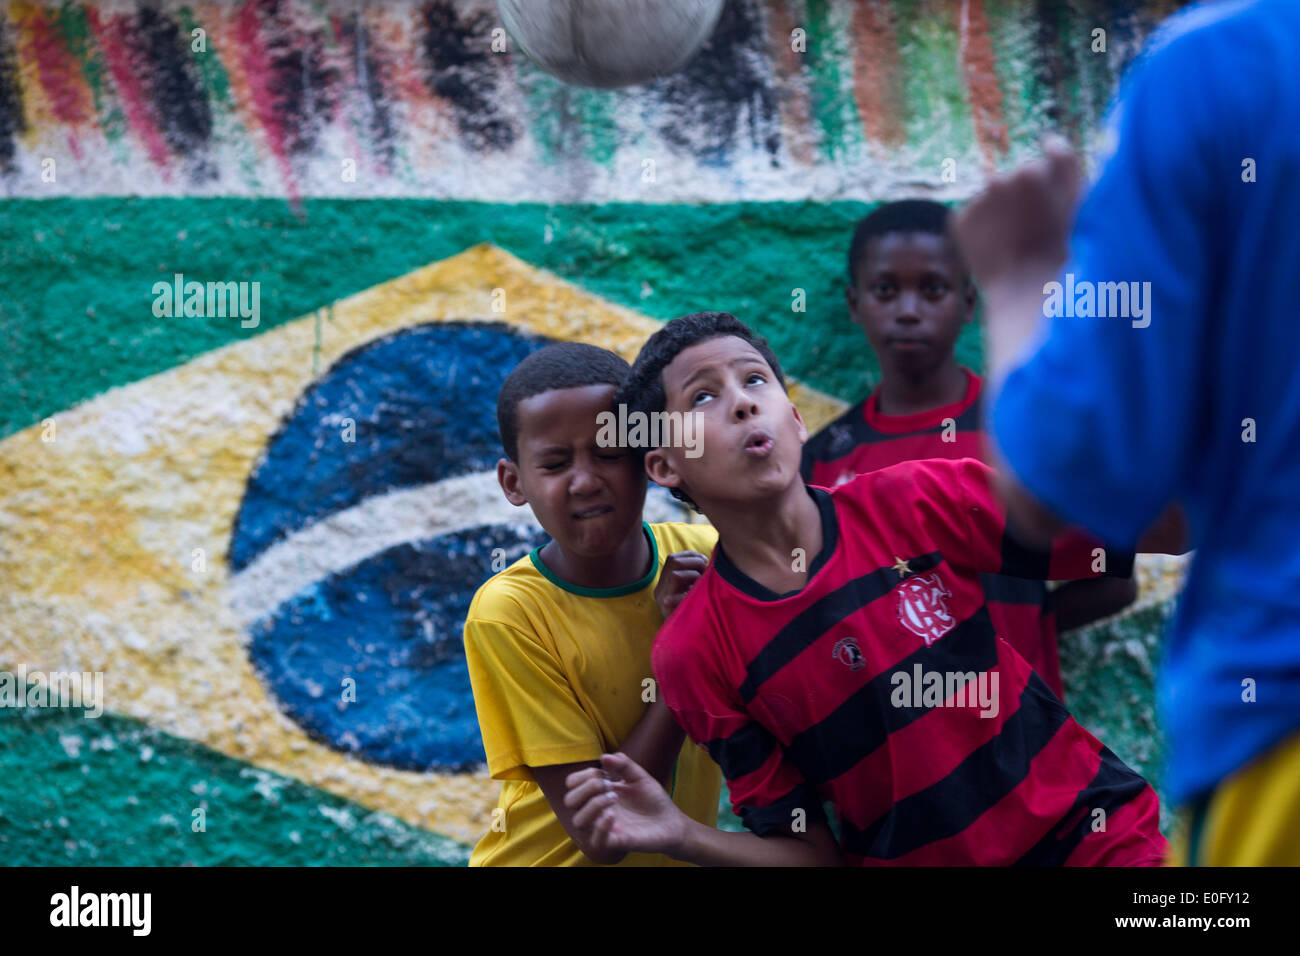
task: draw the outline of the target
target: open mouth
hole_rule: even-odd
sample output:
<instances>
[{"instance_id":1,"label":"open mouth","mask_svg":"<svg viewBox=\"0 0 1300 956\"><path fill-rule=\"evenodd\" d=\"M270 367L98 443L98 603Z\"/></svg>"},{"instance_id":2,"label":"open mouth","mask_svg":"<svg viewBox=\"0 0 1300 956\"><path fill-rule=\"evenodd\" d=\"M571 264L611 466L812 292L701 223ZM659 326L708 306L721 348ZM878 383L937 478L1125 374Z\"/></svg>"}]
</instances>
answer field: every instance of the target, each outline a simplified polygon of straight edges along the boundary
<instances>
[{"instance_id":1,"label":"open mouth","mask_svg":"<svg viewBox=\"0 0 1300 956\"><path fill-rule=\"evenodd\" d=\"M771 453L774 446L774 440L769 434L761 430L756 430L747 437L743 447L745 453L753 457L764 457Z\"/></svg>"}]
</instances>

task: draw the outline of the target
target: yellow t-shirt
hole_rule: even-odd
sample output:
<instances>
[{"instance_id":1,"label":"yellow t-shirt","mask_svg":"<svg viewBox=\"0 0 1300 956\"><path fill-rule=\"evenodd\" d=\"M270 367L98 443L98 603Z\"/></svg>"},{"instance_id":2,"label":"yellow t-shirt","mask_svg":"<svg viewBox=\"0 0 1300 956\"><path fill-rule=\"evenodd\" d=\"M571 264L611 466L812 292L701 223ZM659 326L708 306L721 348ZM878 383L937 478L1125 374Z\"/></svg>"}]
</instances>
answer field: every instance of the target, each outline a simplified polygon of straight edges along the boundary
<instances>
[{"instance_id":1,"label":"yellow t-shirt","mask_svg":"<svg viewBox=\"0 0 1300 956\"><path fill-rule=\"evenodd\" d=\"M563 581L543 565L535 550L488 580L475 594L465 626L466 656L489 772L503 783L494 825L473 850L469 865L593 865L568 836L527 768L599 759L602 753L615 751L644 713L646 680L651 679L650 648L663 619L652 595L667 554L692 549L709 555L716 541L716 531L709 525L664 523L646 526L653 553L650 572L639 581L619 588L587 589ZM678 758L672 792L675 803L693 819L715 827L722 773L706 752L687 739ZM619 865L680 865L664 855L629 853Z\"/></svg>"}]
</instances>

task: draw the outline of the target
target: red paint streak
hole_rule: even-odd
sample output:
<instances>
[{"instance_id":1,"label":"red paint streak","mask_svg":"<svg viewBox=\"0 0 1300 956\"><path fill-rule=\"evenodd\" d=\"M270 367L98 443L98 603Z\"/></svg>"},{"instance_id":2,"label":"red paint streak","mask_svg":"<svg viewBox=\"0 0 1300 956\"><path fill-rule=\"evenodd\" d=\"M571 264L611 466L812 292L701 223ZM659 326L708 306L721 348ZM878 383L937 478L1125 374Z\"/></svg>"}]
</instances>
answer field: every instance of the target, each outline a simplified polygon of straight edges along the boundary
<instances>
[{"instance_id":1,"label":"red paint streak","mask_svg":"<svg viewBox=\"0 0 1300 956\"><path fill-rule=\"evenodd\" d=\"M265 133L268 146L281 172L290 204L298 209L300 196L288 158L283 127L277 114L271 84L271 69L266 49L262 41L256 3L246 3L240 8L235 27L235 38L239 59L246 75L254 115Z\"/></svg>"},{"instance_id":2,"label":"red paint streak","mask_svg":"<svg viewBox=\"0 0 1300 956\"><path fill-rule=\"evenodd\" d=\"M903 145L906 136L904 118L901 62L896 30L889 7L881 0L862 0L854 6L852 19L854 88L855 100L868 142L887 147Z\"/></svg>"},{"instance_id":3,"label":"red paint streak","mask_svg":"<svg viewBox=\"0 0 1300 956\"><path fill-rule=\"evenodd\" d=\"M148 105L147 98L133 71L133 66L128 57L128 25L123 17L112 17L105 23L96 7L87 4L85 9L98 47L106 61L123 104L129 124L143 143L152 162L163 171L164 181L171 181L169 154L165 141ZM143 69L149 68L149 64L142 64Z\"/></svg>"},{"instance_id":4,"label":"red paint streak","mask_svg":"<svg viewBox=\"0 0 1300 956\"><path fill-rule=\"evenodd\" d=\"M35 63L41 86L55 118L69 127L69 148L74 158L81 159L81 154L77 131L93 119L92 99L89 88L75 59L64 45L45 11L26 4L17 4L11 9L22 36L19 42L25 47L25 56Z\"/></svg>"},{"instance_id":5,"label":"red paint streak","mask_svg":"<svg viewBox=\"0 0 1300 956\"><path fill-rule=\"evenodd\" d=\"M983 157L986 172L992 172L998 155L1004 156L1009 149L1008 130L1002 114L1002 95L997 78L994 53L987 20L982 0L969 0L956 7L957 26L961 32L965 26L961 51L962 65L970 99L976 135ZM963 7L966 21L963 26Z\"/></svg>"},{"instance_id":6,"label":"red paint streak","mask_svg":"<svg viewBox=\"0 0 1300 956\"><path fill-rule=\"evenodd\" d=\"M404 15L409 18L417 16L416 7L404 8L405 14L386 10L365 9L365 14L370 21L371 37L382 40L386 48L386 58L389 64L394 84L403 99L424 109L436 110L436 102L422 78L416 48L420 40L417 29L411 27L409 20L404 24L400 18Z\"/></svg>"},{"instance_id":7,"label":"red paint streak","mask_svg":"<svg viewBox=\"0 0 1300 956\"><path fill-rule=\"evenodd\" d=\"M769 9L769 33L780 91L780 109L784 138L794 159L803 166L814 166L816 158L813 147L812 114L807 84L804 78L804 54L792 50L792 31L799 25L791 14L787 0L774 0Z\"/></svg>"},{"instance_id":8,"label":"red paint streak","mask_svg":"<svg viewBox=\"0 0 1300 956\"><path fill-rule=\"evenodd\" d=\"M240 124L251 133L253 123L256 119L252 115L252 97L239 58L227 54L222 61L226 71L235 108ZM235 41L226 14L228 7L203 4L198 7L198 19L205 24L209 35L209 44L216 50L228 51L235 49Z\"/></svg>"},{"instance_id":9,"label":"red paint streak","mask_svg":"<svg viewBox=\"0 0 1300 956\"><path fill-rule=\"evenodd\" d=\"M425 66L420 56L426 41L419 7L411 4L379 12L367 6L365 13L372 28L371 35L386 47L385 55L394 92L405 105L407 136L419 144L410 161L417 169L440 165L440 148L454 136L450 126L452 120L445 104L435 96L426 81Z\"/></svg>"}]
</instances>

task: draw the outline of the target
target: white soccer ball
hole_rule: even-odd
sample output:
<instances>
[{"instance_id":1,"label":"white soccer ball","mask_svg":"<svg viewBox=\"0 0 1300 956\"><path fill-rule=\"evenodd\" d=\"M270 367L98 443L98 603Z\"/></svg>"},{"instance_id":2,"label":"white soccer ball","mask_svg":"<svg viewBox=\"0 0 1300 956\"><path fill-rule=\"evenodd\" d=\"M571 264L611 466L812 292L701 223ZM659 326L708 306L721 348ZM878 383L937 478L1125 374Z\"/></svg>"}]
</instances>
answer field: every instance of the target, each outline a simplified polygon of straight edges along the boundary
<instances>
[{"instance_id":1,"label":"white soccer ball","mask_svg":"<svg viewBox=\"0 0 1300 956\"><path fill-rule=\"evenodd\" d=\"M645 82L677 71L705 44L716 24L725 0L498 0L498 8L507 31L527 56L547 72L568 83L599 88L612 88Z\"/></svg>"}]
</instances>

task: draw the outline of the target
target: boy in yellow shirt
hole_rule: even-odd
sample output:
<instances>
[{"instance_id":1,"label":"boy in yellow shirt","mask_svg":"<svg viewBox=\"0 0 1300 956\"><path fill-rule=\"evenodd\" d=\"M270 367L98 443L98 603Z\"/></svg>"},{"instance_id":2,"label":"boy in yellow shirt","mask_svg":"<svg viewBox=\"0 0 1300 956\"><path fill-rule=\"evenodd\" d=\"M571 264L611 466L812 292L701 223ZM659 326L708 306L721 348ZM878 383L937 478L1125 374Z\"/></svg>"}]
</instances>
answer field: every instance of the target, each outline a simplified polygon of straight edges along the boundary
<instances>
[{"instance_id":1,"label":"boy in yellow shirt","mask_svg":"<svg viewBox=\"0 0 1300 956\"><path fill-rule=\"evenodd\" d=\"M715 827L722 774L706 752L688 741L656 693L649 651L663 619L706 565L701 553L712 552L717 535L711 526L670 523L650 525L641 519L648 484L639 454L601 442L599 417L612 409L613 394L629 372L628 363L610 351L576 343L560 343L534 352L512 371L498 395L498 423L506 456L498 462L498 480L507 499L516 506L527 505L552 540L489 579L474 596L464 629L468 668L490 773L503 784L492 827L473 850L469 865L681 865L661 854L604 854L573 838L572 813L564 804L566 775L599 764L600 754L620 749L655 775L686 815Z\"/></svg>"}]
</instances>

